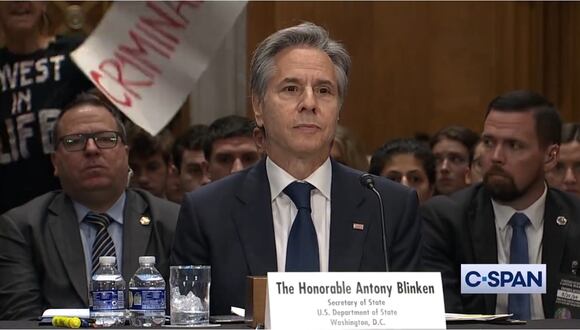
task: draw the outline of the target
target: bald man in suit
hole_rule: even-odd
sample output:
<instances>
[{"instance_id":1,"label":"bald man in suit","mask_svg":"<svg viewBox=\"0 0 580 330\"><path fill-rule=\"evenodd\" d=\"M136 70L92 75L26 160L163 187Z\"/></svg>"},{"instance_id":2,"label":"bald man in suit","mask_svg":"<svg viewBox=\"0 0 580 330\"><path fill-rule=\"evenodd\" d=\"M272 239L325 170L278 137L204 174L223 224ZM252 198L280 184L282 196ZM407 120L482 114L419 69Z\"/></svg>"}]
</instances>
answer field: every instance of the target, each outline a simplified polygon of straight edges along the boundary
<instances>
[{"instance_id":1,"label":"bald man in suit","mask_svg":"<svg viewBox=\"0 0 580 330\"><path fill-rule=\"evenodd\" d=\"M157 267L167 280L169 271L169 254L179 209L178 205L158 198L142 190L127 189L128 173L128 151L124 126L114 115L114 109L97 97L84 94L63 110L56 122L54 140L56 144L52 160L63 189L45 194L0 216L0 319L36 319L46 308L88 308L88 284L98 259L95 250L99 251L98 243L93 245L100 235L106 235L105 242L109 243L106 253L117 257L117 265L127 281L138 268L138 257L144 255L155 255ZM108 219L106 230L102 232L90 222L91 214L98 214Z\"/></svg>"}]
</instances>

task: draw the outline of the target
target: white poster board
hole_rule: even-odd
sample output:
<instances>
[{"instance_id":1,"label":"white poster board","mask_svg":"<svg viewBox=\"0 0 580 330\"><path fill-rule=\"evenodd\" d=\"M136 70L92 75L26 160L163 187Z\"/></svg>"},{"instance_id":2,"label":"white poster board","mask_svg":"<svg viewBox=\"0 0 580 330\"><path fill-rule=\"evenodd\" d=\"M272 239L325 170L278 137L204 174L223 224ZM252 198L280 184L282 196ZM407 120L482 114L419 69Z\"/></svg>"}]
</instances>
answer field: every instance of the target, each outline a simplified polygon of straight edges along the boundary
<instances>
[{"instance_id":1,"label":"white poster board","mask_svg":"<svg viewBox=\"0 0 580 330\"><path fill-rule=\"evenodd\" d=\"M154 136L171 120L185 100L193 85L205 70L214 54L246 5L246 1L170 1L166 2L146 1L137 2L115 2L92 34L71 56L80 68L108 99L135 123Z\"/></svg>"}]
</instances>

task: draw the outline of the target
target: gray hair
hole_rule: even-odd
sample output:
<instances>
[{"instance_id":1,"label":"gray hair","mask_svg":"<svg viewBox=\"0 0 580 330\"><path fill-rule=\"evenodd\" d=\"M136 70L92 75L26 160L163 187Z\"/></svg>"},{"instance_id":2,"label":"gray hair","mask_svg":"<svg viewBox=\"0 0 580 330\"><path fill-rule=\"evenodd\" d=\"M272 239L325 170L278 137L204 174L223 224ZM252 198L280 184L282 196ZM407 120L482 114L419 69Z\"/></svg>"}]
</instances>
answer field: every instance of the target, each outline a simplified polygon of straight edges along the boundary
<instances>
[{"instance_id":1,"label":"gray hair","mask_svg":"<svg viewBox=\"0 0 580 330\"><path fill-rule=\"evenodd\" d=\"M306 22L299 25L280 30L274 33L261 42L255 51L250 66L250 86L252 95L258 96L260 102L262 102L265 96L268 82L274 70L274 57L283 50L290 47L302 45L318 49L326 53L334 64L337 78L340 105L342 105L347 89L348 79L348 75L351 63L350 56L344 47L339 43L329 38L328 33L325 29L310 22Z\"/></svg>"}]
</instances>

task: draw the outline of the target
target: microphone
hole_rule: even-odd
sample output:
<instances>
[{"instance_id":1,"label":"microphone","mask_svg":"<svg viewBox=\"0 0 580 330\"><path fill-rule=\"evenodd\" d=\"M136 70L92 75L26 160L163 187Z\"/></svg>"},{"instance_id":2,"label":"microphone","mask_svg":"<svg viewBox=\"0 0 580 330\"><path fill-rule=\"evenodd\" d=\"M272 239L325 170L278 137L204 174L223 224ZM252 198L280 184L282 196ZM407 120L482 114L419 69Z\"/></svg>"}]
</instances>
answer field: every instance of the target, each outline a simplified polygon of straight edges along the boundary
<instances>
[{"instance_id":1,"label":"microphone","mask_svg":"<svg viewBox=\"0 0 580 330\"><path fill-rule=\"evenodd\" d=\"M374 176L368 173L363 173L360 177L360 182L362 186L374 192L379 202L380 207L381 223L381 231L382 245L385 264L385 270L389 273L389 266L387 250L387 240L385 231L386 225L384 210L383 201L382 197L379 192L375 187Z\"/></svg>"}]
</instances>

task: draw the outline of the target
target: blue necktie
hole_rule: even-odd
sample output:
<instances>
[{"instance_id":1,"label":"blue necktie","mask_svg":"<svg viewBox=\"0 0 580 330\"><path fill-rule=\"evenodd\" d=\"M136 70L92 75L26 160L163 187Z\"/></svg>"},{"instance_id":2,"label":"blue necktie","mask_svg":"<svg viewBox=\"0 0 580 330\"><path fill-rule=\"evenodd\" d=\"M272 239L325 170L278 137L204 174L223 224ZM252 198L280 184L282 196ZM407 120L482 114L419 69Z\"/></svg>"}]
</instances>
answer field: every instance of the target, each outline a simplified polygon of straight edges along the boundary
<instances>
[{"instance_id":1,"label":"blue necktie","mask_svg":"<svg viewBox=\"0 0 580 330\"><path fill-rule=\"evenodd\" d=\"M528 243L525 228L530 222L529 218L524 213L515 213L512 217L509 222L513 229L510 250L510 264L529 264ZM513 313L515 319L524 320L531 320L531 303L529 294L509 294L508 299L508 313Z\"/></svg>"},{"instance_id":2,"label":"blue necktie","mask_svg":"<svg viewBox=\"0 0 580 330\"><path fill-rule=\"evenodd\" d=\"M116 256L114 243L107 229L112 219L106 214L98 214L90 211L85 217L86 222L94 226L98 230L92 246L92 257L91 276L93 276L99 265L99 256Z\"/></svg>"},{"instance_id":3,"label":"blue necktie","mask_svg":"<svg viewBox=\"0 0 580 330\"><path fill-rule=\"evenodd\" d=\"M320 271L318 244L316 232L311 216L311 205L310 203L311 191L314 187L308 183L303 183L295 181L287 186L284 190L284 193L289 196L297 208L298 211L293 223L288 239L286 259L285 271L290 272L296 271L301 272Z\"/></svg>"}]
</instances>

